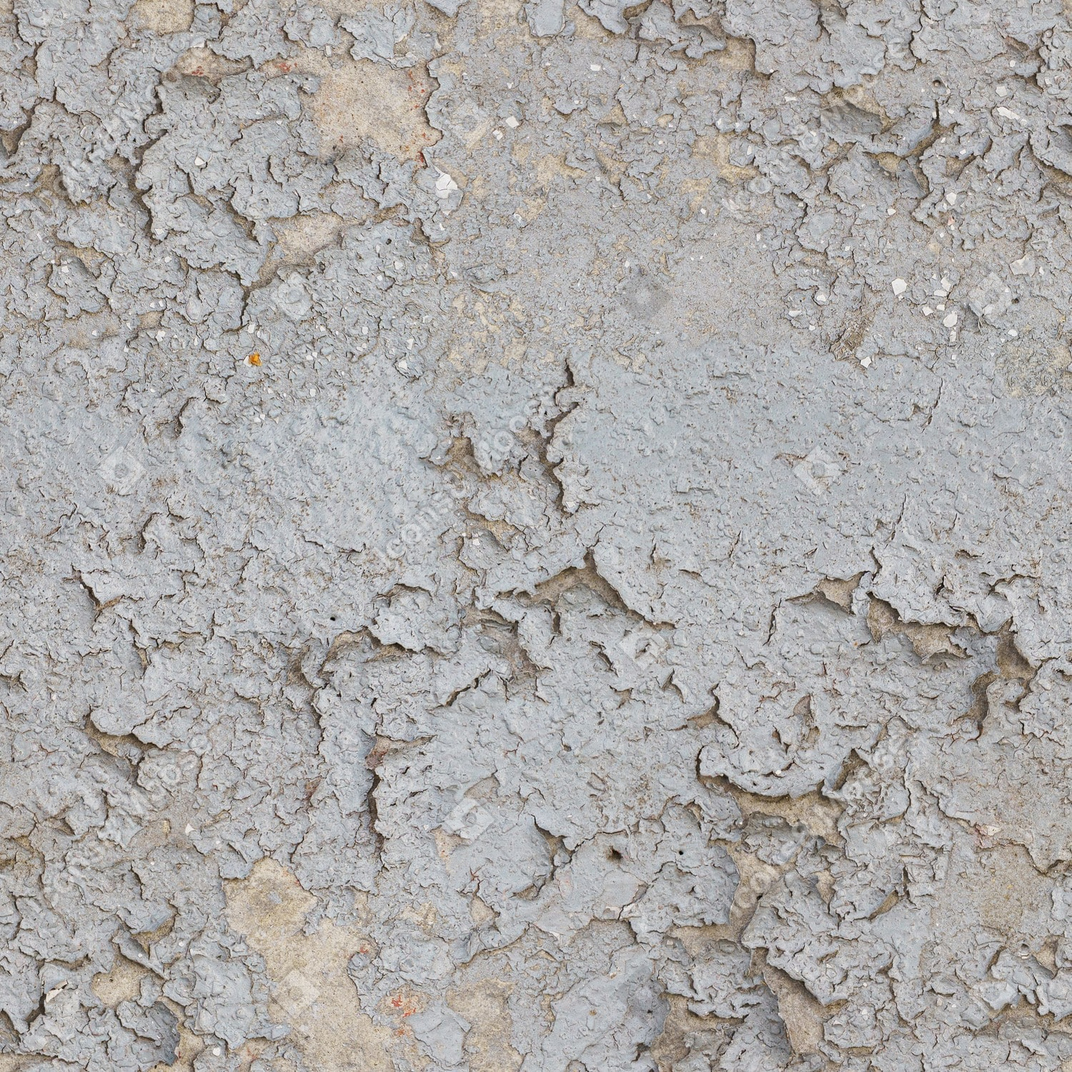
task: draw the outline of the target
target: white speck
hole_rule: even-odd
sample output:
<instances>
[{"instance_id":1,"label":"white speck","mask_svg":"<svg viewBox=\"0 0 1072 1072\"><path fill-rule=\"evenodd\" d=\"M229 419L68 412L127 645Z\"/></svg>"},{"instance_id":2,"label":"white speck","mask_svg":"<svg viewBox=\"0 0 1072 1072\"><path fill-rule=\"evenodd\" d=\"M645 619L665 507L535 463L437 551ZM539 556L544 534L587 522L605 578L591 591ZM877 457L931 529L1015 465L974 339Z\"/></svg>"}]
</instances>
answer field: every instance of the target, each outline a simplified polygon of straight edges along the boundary
<instances>
[{"instance_id":1,"label":"white speck","mask_svg":"<svg viewBox=\"0 0 1072 1072\"><path fill-rule=\"evenodd\" d=\"M814 298L815 303L819 305L824 305L829 301L828 296L824 293L817 293Z\"/></svg>"},{"instance_id":2,"label":"white speck","mask_svg":"<svg viewBox=\"0 0 1072 1072\"><path fill-rule=\"evenodd\" d=\"M1008 333L1011 338L1015 338L1018 337L1018 333L1016 329L1008 329Z\"/></svg>"},{"instance_id":3,"label":"white speck","mask_svg":"<svg viewBox=\"0 0 1072 1072\"><path fill-rule=\"evenodd\" d=\"M448 198L452 192L457 191L459 188L454 179L448 174L440 171L435 183L436 194L439 198L444 199Z\"/></svg>"},{"instance_id":4,"label":"white speck","mask_svg":"<svg viewBox=\"0 0 1072 1072\"><path fill-rule=\"evenodd\" d=\"M892 281L891 287L896 296L901 296L907 291L907 284L905 280L901 278L897 278Z\"/></svg>"},{"instance_id":5,"label":"white speck","mask_svg":"<svg viewBox=\"0 0 1072 1072\"><path fill-rule=\"evenodd\" d=\"M590 64L590 70L598 72L602 70L601 64Z\"/></svg>"},{"instance_id":6,"label":"white speck","mask_svg":"<svg viewBox=\"0 0 1072 1072\"><path fill-rule=\"evenodd\" d=\"M512 129L516 129L519 125L519 121L516 117L512 116L508 116L504 121L506 125Z\"/></svg>"},{"instance_id":7,"label":"white speck","mask_svg":"<svg viewBox=\"0 0 1072 1072\"><path fill-rule=\"evenodd\" d=\"M887 209L887 214L888 216L892 216L896 214L896 209L892 207L891 207Z\"/></svg>"},{"instance_id":8,"label":"white speck","mask_svg":"<svg viewBox=\"0 0 1072 1072\"><path fill-rule=\"evenodd\" d=\"M202 168L206 166L207 162L199 156L196 156L194 163L198 168Z\"/></svg>"},{"instance_id":9,"label":"white speck","mask_svg":"<svg viewBox=\"0 0 1072 1072\"><path fill-rule=\"evenodd\" d=\"M924 316L928 316L932 315L934 311L931 307L924 305L922 308L922 312Z\"/></svg>"},{"instance_id":10,"label":"white speck","mask_svg":"<svg viewBox=\"0 0 1072 1072\"><path fill-rule=\"evenodd\" d=\"M503 136L502 132L499 130L493 130L493 136L498 140L502 140Z\"/></svg>"},{"instance_id":11,"label":"white speck","mask_svg":"<svg viewBox=\"0 0 1072 1072\"><path fill-rule=\"evenodd\" d=\"M866 368L870 366L872 362L872 358L870 356L866 356L860 359L860 364Z\"/></svg>"},{"instance_id":12,"label":"white speck","mask_svg":"<svg viewBox=\"0 0 1072 1072\"><path fill-rule=\"evenodd\" d=\"M956 325L958 318L956 311L951 311L943 320L943 325L949 328L953 327Z\"/></svg>"},{"instance_id":13,"label":"white speck","mask_svg":"<svg viewBox=\"0 0 1072 1072\"><path fill-rule=\"evenodd\" d=\"M945 199L951 206L956 204L958 193L950 191L945 194Z\"/></svg>"}]
</instances>

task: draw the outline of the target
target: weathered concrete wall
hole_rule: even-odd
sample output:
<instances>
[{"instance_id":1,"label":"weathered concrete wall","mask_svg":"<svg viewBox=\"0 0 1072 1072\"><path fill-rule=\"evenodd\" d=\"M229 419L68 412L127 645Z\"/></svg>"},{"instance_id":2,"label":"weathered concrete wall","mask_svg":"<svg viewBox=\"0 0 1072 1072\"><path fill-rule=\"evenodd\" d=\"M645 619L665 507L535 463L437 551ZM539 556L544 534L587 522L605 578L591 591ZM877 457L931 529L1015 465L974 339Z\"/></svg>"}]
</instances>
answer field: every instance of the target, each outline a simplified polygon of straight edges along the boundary
<instances>
[{"instance_id":1,"label":"weathered concrete wall","mask_svg":"<svg viewBox=\"0 0 1072 1072\"><path fill-rule=\"evenodd\" d=\"M0 3L0 303L0 571L0 1072L463 1072L908 1072L1072 1069L1072 628L1069 303L1072 298L1072 28L1058 0L671 0L411 0L8 0Z\"/></svg>"}]
</instances>

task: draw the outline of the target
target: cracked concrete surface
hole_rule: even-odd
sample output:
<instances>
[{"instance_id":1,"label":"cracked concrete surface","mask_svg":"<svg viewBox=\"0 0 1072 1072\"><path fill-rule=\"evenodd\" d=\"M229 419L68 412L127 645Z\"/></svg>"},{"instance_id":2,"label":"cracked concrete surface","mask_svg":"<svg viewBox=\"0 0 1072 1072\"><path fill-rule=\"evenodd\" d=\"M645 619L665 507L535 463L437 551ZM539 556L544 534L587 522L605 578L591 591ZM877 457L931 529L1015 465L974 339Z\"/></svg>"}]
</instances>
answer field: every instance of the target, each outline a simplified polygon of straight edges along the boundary
<instances>
[{"instance_id":1,"label":"cracked concrete surface","mask_svg":"<svg viewBox=\"0 0 1072 1072\"><path fill-rule=\"evenodd\" d=\"M1059 1L655 0L0 0L0 295L0 458L0 1072L907 1072L1072 1070L1072 580L1070 556L1072 25Z\"/></svg>"}]
</instances>

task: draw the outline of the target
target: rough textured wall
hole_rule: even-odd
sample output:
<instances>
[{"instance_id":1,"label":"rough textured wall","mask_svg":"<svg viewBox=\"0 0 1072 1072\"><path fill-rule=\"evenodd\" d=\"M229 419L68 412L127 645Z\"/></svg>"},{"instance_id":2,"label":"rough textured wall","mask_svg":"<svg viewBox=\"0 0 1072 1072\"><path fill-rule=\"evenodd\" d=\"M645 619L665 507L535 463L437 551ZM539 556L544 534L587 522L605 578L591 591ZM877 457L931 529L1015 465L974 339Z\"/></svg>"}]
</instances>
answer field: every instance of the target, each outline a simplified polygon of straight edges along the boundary
<instances>
[{"instance_id":1,"label":"rough textured wall","mask_svg":"<svg viewBox=\"0 0 1072 1072\"><path fill-rule=\"evenodd\" d=\"M0 1072L627 1072L981 1072L1072 1068L1072 576L1069 571L1072 27L1057 0L578 0L412 0L0 0L0 304L0 571Z\"/></svg>"}]
</instances>

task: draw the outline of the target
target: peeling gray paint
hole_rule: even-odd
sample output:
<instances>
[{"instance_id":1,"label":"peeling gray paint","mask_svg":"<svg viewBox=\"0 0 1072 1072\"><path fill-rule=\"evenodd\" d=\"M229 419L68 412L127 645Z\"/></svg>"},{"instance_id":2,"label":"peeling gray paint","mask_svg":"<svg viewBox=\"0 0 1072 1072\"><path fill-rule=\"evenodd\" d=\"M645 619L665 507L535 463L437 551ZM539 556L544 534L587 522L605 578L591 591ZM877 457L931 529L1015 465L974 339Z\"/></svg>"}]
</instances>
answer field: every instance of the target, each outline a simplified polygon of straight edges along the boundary
<instances>
[{"instance_id":1,"label":"peeling gray paint","mask_svg":"<svg viewBox=\"0 0 1072 1072\"><path fill-rule=\"evenodd\" d=\"M1064 772L1072 756L1072 590L1069 579L1069 82L1071 29L1062 5L723 3L413 3L14 0L0 15L0 209L3 213L0 486L0 1072L462 1070L845 1072L1072 1068L1072 829Z\"/></svg>"}]
</instances>

